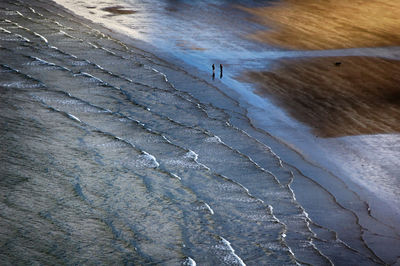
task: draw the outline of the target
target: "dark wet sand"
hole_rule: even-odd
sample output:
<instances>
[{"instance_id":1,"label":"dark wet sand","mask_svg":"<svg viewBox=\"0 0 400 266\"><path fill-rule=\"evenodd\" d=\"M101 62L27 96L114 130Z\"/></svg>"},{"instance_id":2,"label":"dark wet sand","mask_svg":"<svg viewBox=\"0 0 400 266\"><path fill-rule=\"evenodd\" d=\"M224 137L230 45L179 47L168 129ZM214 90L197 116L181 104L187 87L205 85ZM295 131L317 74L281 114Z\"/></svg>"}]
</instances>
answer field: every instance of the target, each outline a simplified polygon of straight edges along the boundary
<instances>
[{"instance_id":1,"label":"dark wet sand","mask_svg":"<svg viewBox=\"0 0 400 266\"><path fill-rule=\"evenodd\" d=\"M321 137L338 137L348 135L389 133L400 133L400 61L388 60L376 58L358 57L330 57L326 58L301 58L293 60L286 59L275 63L271 69L261 72L251 71L245 74L245 80L256 83L258 95L269 96L286 109L296 119L312 127L315 134ZM341 66L336 66L335 62L341 62Z\"/></svg>"},{"instance_id":2,"label":"dark wet sand","mask_svg":"<svg viewBox=\"0 0 400 266\"><path fill-rule=\"evenodd\" d=\"M283 0L275 3L269 6L258 8L240 8L253 15L254 20L268 27L268 29L255 32L248 36L252 39L281 47L292 49L336 49L358 47L366 47L393 46L400 45L399 17L400 11L400 1L394 0L367 0L351 1L345 0L327 1L305 0L301 1L291 0Z\"/></svg>"},{"instance_id":3,"label":"dark wet sand","mask_svg":"<svg viewBox=\"0 0 400 266\"><path fill-rule=\"evenodd\" d=\"M114 15L120 15L129 14L133 14L137 12L137 11L132 10L128 9L124 9L126 8L122 6L111 6L113 7L108 7L101 9L104 11L106 11Z\"/></svg>"}]
</instances>

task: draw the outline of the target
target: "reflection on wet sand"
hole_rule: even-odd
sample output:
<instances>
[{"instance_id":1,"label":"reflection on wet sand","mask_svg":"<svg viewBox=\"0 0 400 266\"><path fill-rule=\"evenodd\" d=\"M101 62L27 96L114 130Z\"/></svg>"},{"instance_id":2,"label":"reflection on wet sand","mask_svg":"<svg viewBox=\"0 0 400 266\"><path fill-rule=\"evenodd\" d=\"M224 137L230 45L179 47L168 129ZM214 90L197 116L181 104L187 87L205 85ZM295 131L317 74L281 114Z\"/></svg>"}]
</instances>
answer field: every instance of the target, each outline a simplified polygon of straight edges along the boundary
<instances>
[{"instance_id":1,"label":"reflection on wet sand","mask_svg":"<svg viewBox=\"0 0 400 266\"><path fill-rule=\"evenodd\" d=\"M387 133L400 132L400 61L382 59L371 57L324 57L322 58L301 58L280 60L270 69L261 72L251 71L245 74L245 80L257 84L258 94L270 97L285 108L293 117L313 128L315 135L323 137L336 137L348 135ZM400 45L400 33L398 29L400 25L400 0L366 0L352 1L344 0L328 1L306 0L301 1L291 0L282 0L265 7L249 8L241 8L254 16L254 20L268 27L267 29L251 33L249 37L256 40L288 49L315 50L394 46Z\"/></svg>"},{"instance_id":2,"label":"reflection on wet sand","mask_svg":"<svg viewBox=\"0 0 400 266\"><path fill-rule=\"evenodd\" d=\"M312 127L316 135L322 137L338 137L348 135L387 133L400 132L400 61L389 60L377 58L361 57L328 57L324 58L282 60L276 63L270 70L262 72L255 71L246 73L244 80L257 84L257 94L269 96L282 106L294 117L300 121Z\"/></svg>"},{"instance_id":3,"label":"reflection on wet sand","mask_svg":"<svg viewBox=\"0 0 400 266\"><path fill-rule=\"evenodd\" d=\"M208 49L201 47L197 46L193 43L189 41L183 40L179 40L177 41L176 42L176 46L180 47L184 50L203 51Z\"/></svg>"},{"instance_id":4,"label":"reflection on wet sand","mask_svg":"<svg viewBox=\"0 0 400 266\"><path fill-rule=\"evenodd\" d=\"M400 11L400 1L396 0L361 0L355 1L343 0L327 1L305 0L300 1L294 0L283 0L266 7L250 8L241 8L253 15L256 21L267 26L267 30L258 31L250 35L250 38L271 44L292 49L334 49L360 47L393 46L400 45L399 17Z\"/></svg>"},{"instance_id":5,"label":"reflection on wet sand","mask_svg":"<svg viewBox=\"0 0 400 266\"><path fill-rule=\"evenodd\" d=\"M122 6L112 6L110 7L102 8L103 11L106 11L114 15L120 15L129 14L133 14L137 12L137 11L132 10L128 9L126 9Z\"/></svg>"}]
</instances>

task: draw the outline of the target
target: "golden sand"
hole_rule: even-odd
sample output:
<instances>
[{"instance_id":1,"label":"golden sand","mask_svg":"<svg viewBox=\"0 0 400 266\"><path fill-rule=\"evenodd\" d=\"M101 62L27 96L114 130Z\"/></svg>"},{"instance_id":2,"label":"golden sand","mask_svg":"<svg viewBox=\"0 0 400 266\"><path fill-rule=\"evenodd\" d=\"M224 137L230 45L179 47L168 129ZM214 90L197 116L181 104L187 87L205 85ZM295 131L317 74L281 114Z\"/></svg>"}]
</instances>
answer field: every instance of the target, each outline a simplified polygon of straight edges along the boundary
<instances>
[{"instance_id":1,"label":"golden sand","mask_svg":"<svg viewBox=\"0 0 400 266\"><path fill-rule=\"evenodd\" d=\"M291 116L313 128L315 135L322 137L338 137L348 135L387 133L400 132L400 61L363 57L335 57L337 58L287 59L277 62L269 71L259 72L247 72L243 80L256 84L258 94L272 98L278 104L286 109ZM341 62L341 66L336 66L334 62Z\"/></svg>"},{"instance_id":2,"label":"golden sand","mask_svg":"<svg viewBox=\"0 0 400 266\"><path fill-rule=\"evenodd\" d=\"M400 45L400 0L395 0L283 0L266 7L250 8L240 8L253 15L255 20L260 23L266 25L268 29L251 34L249 37L258 41L265 42L274 45L291 49L334 49L360 47L395 46Z\"/></svg>"}]
</instances>

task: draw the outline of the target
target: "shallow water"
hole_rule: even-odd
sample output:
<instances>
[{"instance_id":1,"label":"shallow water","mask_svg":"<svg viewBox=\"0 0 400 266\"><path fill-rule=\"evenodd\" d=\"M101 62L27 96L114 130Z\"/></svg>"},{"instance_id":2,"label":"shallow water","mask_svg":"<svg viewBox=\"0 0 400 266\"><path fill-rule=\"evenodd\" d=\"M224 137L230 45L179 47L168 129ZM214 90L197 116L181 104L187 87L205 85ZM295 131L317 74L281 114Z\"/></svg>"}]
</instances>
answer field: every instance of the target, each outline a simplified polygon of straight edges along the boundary
<instances>
[{"instance_id":1,"label":"shallow water","mask_svg":"<svg viewBox=\"0 0 400 266\"><path fill-rule=\"evenodd\" d=\"M148 1L133 0L125 1L108 0L94 5L74 0L58 0L58 2L80 15L102 24L117 32L145 41L143 48L171 61L218 87L227 95L236 99L245 108L252 125L267 132L311 162L329 170L351 187L365 200L375 206L371 211L380 219L389 219L394 226L400 222L400 199L397 192L400 182L396 171L387 171L384 162L389 161L399 164L398 153L394 150L371 157L369 153L380 149L375 145L356 145L356 143L365 143L363 135L353 134L351 138L333 140L319 137L315 133L321 125L310 119L294 120L292 104L288 107L291 97L286 97L283 105L280 96L258 94L254 92L261 86L256 82L244 83L242 78L247 71L258 72L271 71L277 59L285 59L290 62L299 58L326 58L322 70L333 64L330 58L337 57L357 56L376 57L399 60L400 56L396 34L391 34L393 26L397 23L395 12L399 7L395 1L374 1L366 5L356 5L346 1L338 1L338 8L331 8L332 4L324 5L310 1L299 3L295 1L283 1L278 4L274 1ZM398 123L395 119L386 120L383 116L359 126L366 129L359 132L374 133L374 143L379 143L380 139L390 139L394 143L399 143L399 134L377 134L394 132L381 127L382 123L374 125L375 121L382 120L391 127L397 127ZM189 92L203 102L210 102L219 107L229 108L224 99L209 97L209 93ZM308 165L299 165L297 156L286 156L286 149L279 145L273 148L285 161L295 165L303 171L307 171ZM306 32L313 32L314 38L296 38L289 34L298 23L298 28L308 27ZM314 23L309 23L308 19L319 21L327 17L326 27L331 28L328 32ZM106 11L110 7L133 11L135 13L122 15ZM303 49L313 49L320 43L317 50L286 50L298 41L307 46L298 46ZM305 112L307 117L313 117L316 111L305 104L300 113ZM339 124L336 136L348 136L349 129ZM162 70L174 84L180 82L167 68ZM347 100L355 105L365 106L362 98L353 97ZM383 40L392 47L370 47L372 43L378 44ZM352 10L358 14L355 23L346 19L351 16ZM347 164L348 159L342 160L349 155L360 159L352 161L352 165ZM211 74L211 64L217 64L215 79ZM220 80L218 64L224 64L223 76ZM329 74L322 73L328 84L336 82L329 79ZM386 17L381 23L371 23L380 17ZM297 84L308 78L304 72ZM341 37L341 43L331 36L335 34ZM352 148L338 149L342 146L349 146L348 142ZM370 15L372 9L380 15ZM329 108L319 113L333 112ZM363 167L366 163L374 166L369 168ZM366 108L377 109L373 104ZM371 28L371 34L363 34ZM282 45L283 49L270 44ZM379 178L364 178L372 175ZM365 71L353 69L355 73ZM311 11L309 5L316 7ZM325 48L337 50L319 50ZM345 80L346 84L353 81ZM359 23L359 28L353 25ZM283 67L283 72L289 70ZM181 89L186 89L184 83ZM343 108L339 105L333 108ZM273 41L276 34L277 41ZM358 38L351 38L352 34ZM266 142L270 146L275 144ZM381 36L393 36L388 38Z\"/></svg>"},{"instance_id":2,"label":"shallow water","mask_svg":"<svg viewBox=\"0 0 400 266\"><path fill-rule=\"evenodd\" d=\"M89 264L194 264L218 265L303 264L380 264L395 261L399 237L394 228L373 218L368 211L368 205L342 182L334 178L315 181L315 176L324 177L329 174L310 164L303 173L280 158L271 147L286 148L270 136L251 127L244 108L209 83L190 75L151 54L122 43L98 31L96 26L78 20L59 7L40 1L2 1L0 28L1 147L0 256L4 263ZM381 249L382 244L390 243L392 248ZM298 163L308 164L299 157ZM292 152L286 151L291 156L299 156Z\"/></svg>"}]
</instances>

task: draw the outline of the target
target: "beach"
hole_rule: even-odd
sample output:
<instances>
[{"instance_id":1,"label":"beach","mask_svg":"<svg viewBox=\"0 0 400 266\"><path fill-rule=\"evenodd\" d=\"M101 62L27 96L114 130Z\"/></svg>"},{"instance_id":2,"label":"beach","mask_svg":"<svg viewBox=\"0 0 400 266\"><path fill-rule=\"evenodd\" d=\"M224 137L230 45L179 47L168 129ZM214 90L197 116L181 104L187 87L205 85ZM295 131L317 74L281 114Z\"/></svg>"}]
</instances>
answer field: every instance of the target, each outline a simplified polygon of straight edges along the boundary
<instances>
[{"instance_id":1,"label":"beach","mask_svg":"<svg viewBox=\"0 0 400 266\"><path fill-rule=\"evenodd\" d=\"M260 85L257 93L271 95L279 101L279 105L289 110L291 116L308 125L314 130L313 134L319 137L328 138L359 135L365 135L399 133L399 89L398 91L400 62L396 60L390 60L373 57L332 57L291 59L278 61L275 66L272 66L270 71L260 72L251 72L247 74L247 79Z\"/></svg>"},{"instance_id":2,"label":"beach","mask_svg":"<svg viewBox=\"0 0 400 266\"><path fill-rule=\"evenodd\" d=\"M111 264L220 265L333 265L374 265L399 263L400 230L395 181L391 178L380 180L387 193L378 195L383 189L366 189L370 181L361 182L344 169L335 168L346 164L324 155L324 147L336 147L338 154L358 143L352 139L342 150L340 144L354 136L367 136L388 134L387 145L398 137L398 61L386 58L354 57L289 58L290 51L273 50L274 60L268 60L268 69L263 66L265 54L258 44L232 38L229 34L237 29L242 34L249 25L255 30L262 27L246 21L254 2L238 1L245 9L224 2L220 5L159 2L153 6L147 2L104 1L97 6L86 2L79 5L71 0L52 2L43 1L3 0L0 4L0 124L0 207L0 259L5 265L24 264ZM160 32L168 33L161 29L149 30L157 17L168 25L179 25L176 19L196 18L190 21L202 31L202 23L209 23L209 36L200 41L185 29L175 34L190 35L188 39L178 37L170 43ZM245 19L229 29L228 22L219 22L220 12ZM223 76L211 80L211 60L225 65ZM208 19L202 20L201 12L215 14L215 27ZM210 47L229 42L226 53ZM392 163L388 167L389 178L396 170ZM243 47L256 48L253 54L245 53ZM221 29L220 39L214 40L212 34ZM245 91L246 84L252 84L254 91ZM236 64L235 57L248 63ZM331 73L332 79L324 78L327 71Z\"/></svg>"},{"instance_id":3,"label":"beach","mask_svg":"<svg viewBox=\"0 0 400 266\"><path fill-rule=\"evenodd\" d=\"M333 2L320 2L312 0L307 0L300 3L294 0L285 0L272 3L263 7L251 8L239 7L253 15L252 19L270 27L266 29L253 32L249 37L258 41L271 43L283 47L295 49L309 50L372 47L383 47L398 46L400 42L400 36L394 29L398 26L398 19L397 14L400 8L397 1L391 0L359 1L355 4L344 0L340 0Z\"/></svg>"}]
</instances>

